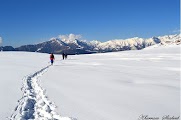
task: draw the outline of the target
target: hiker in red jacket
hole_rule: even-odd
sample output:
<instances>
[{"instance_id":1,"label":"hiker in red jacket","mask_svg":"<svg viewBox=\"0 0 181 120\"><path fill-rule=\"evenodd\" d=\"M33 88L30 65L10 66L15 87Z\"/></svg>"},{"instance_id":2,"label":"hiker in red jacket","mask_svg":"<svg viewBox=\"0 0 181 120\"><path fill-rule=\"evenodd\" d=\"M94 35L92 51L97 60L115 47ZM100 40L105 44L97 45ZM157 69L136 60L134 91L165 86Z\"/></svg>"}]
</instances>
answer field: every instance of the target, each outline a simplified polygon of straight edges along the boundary
<instances>
[{"instance_id":1,"label":"hiker in red jacket","mask_svg":"<svg viewBox=\"0 0 181 120\"><path fill-rule=\"evenodd\" d=\"M53 65L54 59L55 59L53 53L51 53L50 57L51 65Z\"/></svg>"}]
</instances>

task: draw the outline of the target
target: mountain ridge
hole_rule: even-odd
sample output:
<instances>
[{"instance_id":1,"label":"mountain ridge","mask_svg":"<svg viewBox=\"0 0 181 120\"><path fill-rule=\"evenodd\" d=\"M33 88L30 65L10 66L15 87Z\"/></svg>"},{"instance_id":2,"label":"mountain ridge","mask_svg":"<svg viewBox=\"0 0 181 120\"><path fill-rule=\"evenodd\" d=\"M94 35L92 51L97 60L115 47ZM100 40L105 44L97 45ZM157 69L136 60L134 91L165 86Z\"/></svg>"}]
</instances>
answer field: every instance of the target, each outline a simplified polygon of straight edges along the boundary
<instances>
[{"instance_id":1,"label":"mountain ridge","mask_svg":"<svg viewBox=\"0 0 181 120\"><path fill-rule=\"evenodd\" d=\"M110 40L105 42L101 42L96 40L90 41L76 39L70 38L64 39L56 38L52 38L48 41L32 45L23 45L19 47L13 48L12 46L8 46L0 47L0 50L7 51L25 51L34 52L49 53L53 53L60 54L64 52L65 52L68 54L88 54L100 52L113 52L117 51L134 50L140 50L142 49L153 45L163 43L161 44L172 43L170 42L177 43L175 42L180 43L180 34L177 34L173 35L168 35L156 37L148 38L147 39L136 37L125 39L120 39Z\"/></svg>"}]
</instances>

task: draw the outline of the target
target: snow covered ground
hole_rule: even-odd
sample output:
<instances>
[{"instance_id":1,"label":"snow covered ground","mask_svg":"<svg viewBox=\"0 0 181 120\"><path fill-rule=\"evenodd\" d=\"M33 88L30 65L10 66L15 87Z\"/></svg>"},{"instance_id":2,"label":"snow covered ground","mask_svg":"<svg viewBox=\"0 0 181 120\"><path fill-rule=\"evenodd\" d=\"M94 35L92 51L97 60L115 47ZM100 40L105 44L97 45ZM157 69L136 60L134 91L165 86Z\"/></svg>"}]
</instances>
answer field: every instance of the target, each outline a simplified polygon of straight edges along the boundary
<instances>
[{"instance_id":1,"label":"snow covered ground","mask_svg":"<svg viewBox=\"0 0 181 120\"><path fill-rule=\"evenodd\" d=\"M21 88L23 83L22 79L26 76L40 69L46 65L48 63L44 61L44 59L46 55L44 54L35 53L11 52L0 52L0 93L1 97L0 102L0 119L3 120L7 117L11 117L10 116L12 113L17 104L17 102L22 96Z\"/></svg>"},{"instance_id":2,"label":"snow covered ground","mask_svg":"<svg viewBox=\"0 0 181 120\"><path fill-rule=\"evenodd\" d=\"M129 51L109 53L85 55L68 56L68 60L61 60L61 55L55 55L56 60L54 66L48 66L49 55L47 54L22 52L0 52L0 92L1 96L0 103L0 120L13 116L12 120L19 118L17 117L28 118L26 115L27 109L31 111L35 105L36 108L33 115L29 114L31 118L34 114L38 115L31 119L44 120L42 119L51 117L64 120L68 120L67 116L75 118L78 120L137 120L143 115L150 117L157 117L161 118L166 115L177 117L180 116L180 45L174 46L170 46L146 49L137 51ZM46 94L42 89L46 89ZM57 107L55 110L54 103ZM58 115L60 115L66 118L63 118ZM31 102L32 99L36 101Z\"/></svg>"}]
</instances>

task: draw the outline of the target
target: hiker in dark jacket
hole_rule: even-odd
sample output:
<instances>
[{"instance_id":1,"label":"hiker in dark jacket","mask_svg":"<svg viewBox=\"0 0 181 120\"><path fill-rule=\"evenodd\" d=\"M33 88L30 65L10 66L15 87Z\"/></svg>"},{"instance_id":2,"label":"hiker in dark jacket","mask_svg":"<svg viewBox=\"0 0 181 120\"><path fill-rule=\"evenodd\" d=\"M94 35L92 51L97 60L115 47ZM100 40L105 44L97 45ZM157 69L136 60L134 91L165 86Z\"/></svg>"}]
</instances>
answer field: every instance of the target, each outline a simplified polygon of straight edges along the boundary
<instances>
[{"instance_id":1,"label":"hiker in dark jacket","mask_svg":"<svg viewBox=\"0 0 181 120\"><path fill-rule=\"evenodd\" d=\"M65 53L63 51L62 55L63 61L65 58Z\"/></svg>"},{"instance_id":2,"label":"hiker in dark jacket","mask_svg":"<svg viewBox=\"0 0 181 120\"><path fill-rule=\"evenodd\" d=\"M65 59L67 59L67 55L68 56L65 52Z\"/></svg>"},{"instance_id":3,"label":"hiker in dark jacket","mask_svg":"<svg viewBox=\"0 0 181 120\"><path fill-rule=\"evenodd\" d=\"M53 65L54 60L55 58L53 54L54 53L51 53L50 58L51 65Z\"/></svg>"}]
</instances>

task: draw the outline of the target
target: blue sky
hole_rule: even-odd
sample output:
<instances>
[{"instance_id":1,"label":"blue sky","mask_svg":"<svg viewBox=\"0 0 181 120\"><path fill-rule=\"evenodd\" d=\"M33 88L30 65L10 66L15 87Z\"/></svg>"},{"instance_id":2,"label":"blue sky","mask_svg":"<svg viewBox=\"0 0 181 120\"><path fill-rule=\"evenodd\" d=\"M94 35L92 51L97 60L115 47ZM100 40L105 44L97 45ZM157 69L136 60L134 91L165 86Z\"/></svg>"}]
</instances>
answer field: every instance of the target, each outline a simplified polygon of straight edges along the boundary
<instances>
[{"instance_id":1,"label":"blue sky","mask_svg":"<svg viewBox=\"0 0 181 120\"><path fill-rule=\"evenodd\" d=\"M61 35L73 33L74 34L79 34L83 36L83 39L89 40L96 40L105 41L115 39L123 39L133 37L140 37L147 38L151 37L156 36L179 33L178 31L180 28L180 0L0 0L0 35L3 39L3 45L8 45L17 46L25 44L32 44L37 43L48 40L61 34Z\"/></svg>"}]
</instances>

